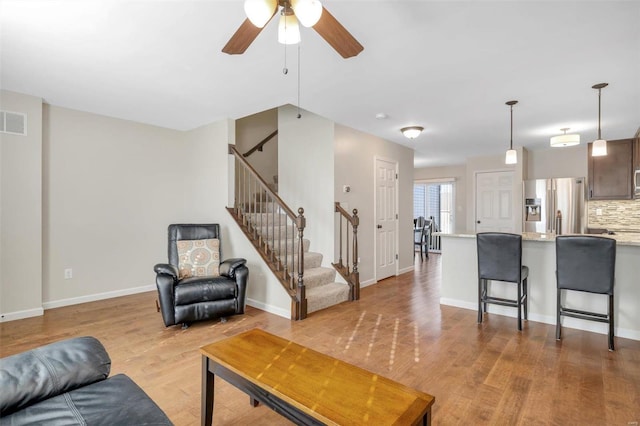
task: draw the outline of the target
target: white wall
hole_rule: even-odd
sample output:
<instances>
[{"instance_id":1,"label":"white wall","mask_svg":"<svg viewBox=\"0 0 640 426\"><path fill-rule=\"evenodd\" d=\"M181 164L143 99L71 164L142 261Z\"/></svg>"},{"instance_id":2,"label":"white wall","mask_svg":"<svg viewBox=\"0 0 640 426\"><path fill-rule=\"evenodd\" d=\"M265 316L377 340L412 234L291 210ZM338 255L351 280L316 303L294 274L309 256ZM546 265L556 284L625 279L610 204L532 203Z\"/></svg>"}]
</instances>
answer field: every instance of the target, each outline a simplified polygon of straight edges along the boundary
<instances>
[{"instance_id":1,"label":"white wall","mask_svg":"<svg viewBox=\"0 0 640 426\"><path fill-rule=\"evenodd\" d=\"M524 179L537 179L550 178L573 177L588 177L587 148L587 143L576 146L559 148L550 148L543 150L529 151L527 166L527 174Z\"/></svg>"},{"instance_id":2,"label":"white wall","mask_svg":"<svg viewBox=\"0 0 640 426\"><path fill-rule=\"evenodd\" d=\"M166 260L166 228L169 223L209 219L205 213L208 188L207 177L199 163L204 162L207 154L190 148L181 132L54 106L44 105L44 140L45 200L43 301L46 307L69 303L83 297L104 293L121 291L154 284L153 264ZM73 279L64 279L64 268L73 268Z\"/></svg>"},{"instance_id":3,"label":"white wall","mask_svg":"<svg viewBox=\"0 0 640 426\"><path fill-rule=\"evenodd\" d=\"M425 168L419 168L414 170L414 181L444 179L454 179L455 210L454 227L453 231L454 233L458 230L466 230L467 211L466 192L467 183L466 176L466 165L458 165L454 166L435 167Z\"/></svg>"},{"instance_id":4,"label":"white wall","mask_svg":"<svg viewBox=\"0 0 640 426\"><path fill-rule=\"evenodd\" d=\"M17 319L42 313L42 165L42 99L6 91L0 91L0 109L27 114L27 136L0 133L0 316L2 320Z\"/></svg>"},{"instance_id":5,"label":"white wall","mask_svg":"<svg viewBox=\"0 0 640 426\"><path fill-rule=\"evenodd\" d=\"M236 138L236 147L241 154L246 153L274 131L278 129L278 109L269 110L236 120L235 124ZM255 151L246 159L265 181L269 184L274 184L273 177L278 175L278 134L264 145L262 151Z\"/></svg>"},{"instance_id":6,"label":"white wall","mask_svg":"<svg viewBox=\"0 0 640 426\"><path fill-rule=\"evenodd\" d=\"M334 122L306 111L301 111L303 117L297 118L298 109L290 105L278 108L279 152L278 162L279 168L279 195L296 214L299 207L303 207L307 226L303 235L312 242L309 250L323 254L323 266L331 267L331 263L334 259L334 245L333 233L334 217Z\"/></svg>"},{"instance_id":7,"label":"white wall","mask_svg":"<svg viewBox=\"0 0 640 426\"><path fill-rule=\"evenodd\" d=\"M156 291L153 264L167 261L167 227L170 223L191 222L213 222L221 224L223 257L245 257L250 269L247 303L289 318L290 299L226 210L229 182L228 142L234 140L235 122L224 120L186 132L178 131L42 104L38 98L3 93L2 99L6 109L29 112L29 138L18 144L3 136L0 157L2 164L2 284L2 320L8 320L41 314L44 309L143 291ZM65 268L73 268L73 279L64 279ZM149 312L155 313L155 307L149 306Z\"/></svg>"},{"instance_id":8,"label":"white wall","mask_svg":"<svg viewBox=\"0 0 640 426\"><path fill-rule=\"evenodd\" d=\"M360 281L365 285L375 282L375 263L374 253L376 230L374 219L374 189L375 185L374 158L390 159L398 163L399 175L398 188L399 210L399 249L399 273L412 269L413 265L413 186L414 175L413 164L414 150L341 125L335 125L335 201L339 201L350 213L354 208L358 209L360 220L358 231L359 255L361 261L359 265ZM342 191L343 185L350 185L351 190L348 194Z\"/></svg>"}]
</instances>

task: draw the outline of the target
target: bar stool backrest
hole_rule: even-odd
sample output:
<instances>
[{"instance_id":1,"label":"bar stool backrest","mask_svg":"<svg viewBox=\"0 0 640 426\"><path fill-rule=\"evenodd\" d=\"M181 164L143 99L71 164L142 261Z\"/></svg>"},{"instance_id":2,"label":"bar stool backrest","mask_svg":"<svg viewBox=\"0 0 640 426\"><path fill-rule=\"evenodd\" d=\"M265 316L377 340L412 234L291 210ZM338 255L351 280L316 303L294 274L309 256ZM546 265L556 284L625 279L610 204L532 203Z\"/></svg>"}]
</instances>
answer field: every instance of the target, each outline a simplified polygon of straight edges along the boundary
<instances>
[{"instance_id":1,"label":"bar stool backrest","mask_svg":"<svg viewBox=\"0 0 640 426\"><path fill-rule=\"evenodd\" d=\"M484 279L519 283L521 279L522 253L522 236L517 234L494 232L477 233L477 245L478 269L479 279Z\"/></svg>"},{"instance_id":2,"label":"bar stool backrest","mask_svg":"<svg viewBox=\"0 0 640 426\"><path fill-rule=\"evenodd\" d=\"M593 236L556 236L556 242L557 288L612 295L614 283L616 251L616 241L610 238Z\"/></svg>"}]
</instances>

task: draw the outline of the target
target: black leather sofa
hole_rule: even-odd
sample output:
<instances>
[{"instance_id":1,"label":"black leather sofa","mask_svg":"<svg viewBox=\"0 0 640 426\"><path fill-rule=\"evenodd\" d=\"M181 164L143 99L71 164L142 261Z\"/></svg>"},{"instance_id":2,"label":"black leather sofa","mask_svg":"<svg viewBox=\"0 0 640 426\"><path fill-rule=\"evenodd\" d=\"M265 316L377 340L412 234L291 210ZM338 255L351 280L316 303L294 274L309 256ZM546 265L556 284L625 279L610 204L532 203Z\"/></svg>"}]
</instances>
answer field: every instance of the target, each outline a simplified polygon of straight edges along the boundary
<instances>
[{"instance_id":1,"label":"black leather sofa","mask_svg":"<svg viewBox=\"0 0 640 426\"><path fill-rule=\"evenodd\" d=\"M0 359L0 426L37 425L173 425L165 414L127 375L121 374L109 377L111 361L103 345L94 337L78 337L50 344L22 353Z\"/></svg>"}]
</instances>

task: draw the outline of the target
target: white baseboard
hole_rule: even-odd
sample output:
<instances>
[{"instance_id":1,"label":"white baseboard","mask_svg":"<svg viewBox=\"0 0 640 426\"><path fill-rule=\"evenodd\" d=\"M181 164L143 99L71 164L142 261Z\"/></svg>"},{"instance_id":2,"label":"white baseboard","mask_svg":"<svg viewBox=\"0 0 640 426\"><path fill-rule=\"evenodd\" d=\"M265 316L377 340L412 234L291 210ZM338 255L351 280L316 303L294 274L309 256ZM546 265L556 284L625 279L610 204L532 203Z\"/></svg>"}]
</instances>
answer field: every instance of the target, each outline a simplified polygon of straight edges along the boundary
<instances>
[{"instance_id":1,"label":"white baseboard","mask_svg":"<svg viewBox=\"0 0 640 426\"><path fill-rule=\"evenodd\" d=\"M568 317L562 317L562 327L575 329L603 334L608 334L608 324L589 321ZM477 311L478 307L477 303L446 298L440 298L440 304L450 306ZM615 327L614 332L614 336L636 340L640 340L640 332L629 329ZM493 305L488 305L488 312L491 313L516 318L516 311L512 308ZM529 321L533 321L552 325L556 325L556 317L529 313Z\"/></svg>"},{"instance_id":2,"label":"white baseboard","mask_svg":"<svg viewBox=\"0 0 640 426\"><path fill-rule=\"evenodd\" d=\"M246 304L260 310L277 315L284 318L290 319L291 315L291 312L285 309L275 306L266 304L262 302L253 299L247 298Z\"/></svg>"},{"instance_id":3,"label":"white baseboard","mask_svg":"<svg viewBox=\"0 0 640 426\"><path fill-rule=\"evenodd\" d=\"M361 289L365 287L369 286L376 283L377 282L373 279L368 279L370 280L363 281L360 283L360 287Z\"/></svg>"},{"instance_id":4,"label":"white baseboard","mask_svg":"<svg viewBox=\"0 0 640 426\"><path fill-rule=\"evenodd\" d=\"M59 300L56 301L44 302L43 305L44 310L67 306L90 302L107 299L156 290L156 285L146 285L148 286L143 286L107 292Z\"/></svg>"},{"instance_id":5,"label":"white baseboard","mask_svg":"<svg viewBox=\"0 0 640 426\"><path fill-rule=\"evenodd\" d=\"M38 316L42 316L44 312L44 308L37 308L33 309L0 314L0 322L5 322L23 319Z\"/></svg>"},{"instance_id":6,"label":"white baseboard","mask_svg":"<svg viewBox=\"0 0 640 426\"><path fill-rule=\"evenodd\" d=\"M415 269L414 265L411 266L406 268L401 269L398 271L398 275L404 274L405 273L414 271Z\"/></svg>"}]
</instances>

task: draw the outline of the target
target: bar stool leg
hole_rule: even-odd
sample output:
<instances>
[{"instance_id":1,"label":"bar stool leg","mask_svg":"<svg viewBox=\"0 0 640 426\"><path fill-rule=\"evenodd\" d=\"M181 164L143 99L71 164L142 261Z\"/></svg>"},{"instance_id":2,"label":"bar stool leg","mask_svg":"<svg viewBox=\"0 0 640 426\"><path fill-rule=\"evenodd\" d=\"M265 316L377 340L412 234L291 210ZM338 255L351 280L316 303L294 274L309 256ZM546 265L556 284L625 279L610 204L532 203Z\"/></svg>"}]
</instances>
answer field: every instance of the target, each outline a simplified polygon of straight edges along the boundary
<instances>
[{"instance_id":1,"label":"bar stool leg","mask_svg":"<svg viewBox=\"0 0 640 426\"><path fill-rule=\"evenodd\" d=\"M518 326L518 330L521 331L522 329L522 291L520 283L518 283L517 288L517 307L518 311L517 314Z\"/></svg>"},{"instance_id":2,"label":"bar stool leg","mask_svg":"<svg viewBox=\"0 0 640 426\"><path fill-rule=\"evenodd\" d=\"M524 319L528 321L528 284L527 282L528 278L525 278L523 282L523 289L524 297L523 301L524 305Z\"/></svg>"},{"instance_id":3,"label":"bar stool leg","mask_svg":"<svg viewBox=\"0 0 640 426\"><path fill-rule=\"evenodd\" d=\"M561 290L557 289L556 319L556 340L561 340L561 308L562 310L561 303Z\"/></svg>"},{"instance_id":4,"label":"bar stool leg","mask_svg":"<svg viewBox=\"0 0 640 426\"><path fill-rule=\"evenodd\" d=\"M613 295L609 295L609 305L608 309L609 323L609 331L608 335L609 345L609 349L610 351L614 351L614 320L613 316L614 308L613 299Z\"/></svg>"},{"instance_id":5,"label":"bar stool leg","mask_svg":"<svg viewBox=\"0 0 640 426\"><path fill-rule=\"evenodd\" d=\"M483 300L487 300L485 299L488 297L489 287L489 281L488 279L484 279L483 282ZM485 301L483 305L484 313L488 312L487 311L487 305L486 301Z\"/></svg>"},{"instance_id":6,"label":"bar stool leg","mask_svg":"<svg viewBox=\"0 0 640 426\"><path fill-rule=\"evenodd\" d=\"M478 319L477 321L479 324L482 323L482 308L483 288L483 279L478 278Z\"/></svg>"}]
</instances>

